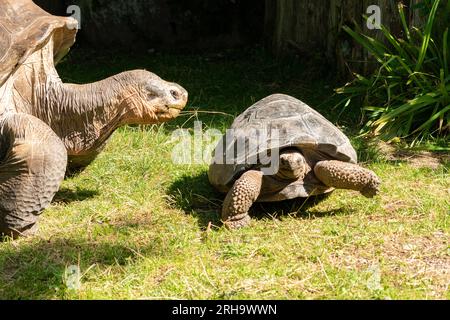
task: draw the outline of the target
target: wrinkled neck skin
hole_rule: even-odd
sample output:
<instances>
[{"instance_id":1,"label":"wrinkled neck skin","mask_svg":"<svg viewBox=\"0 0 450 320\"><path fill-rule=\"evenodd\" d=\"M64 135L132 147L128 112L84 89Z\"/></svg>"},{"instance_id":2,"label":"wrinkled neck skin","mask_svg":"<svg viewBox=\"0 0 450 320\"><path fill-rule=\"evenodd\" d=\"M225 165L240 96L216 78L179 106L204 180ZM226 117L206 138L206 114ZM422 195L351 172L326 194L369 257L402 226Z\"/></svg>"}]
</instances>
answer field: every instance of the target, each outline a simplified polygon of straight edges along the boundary
<instances>
[{"instance_id":1,"label":"wrinkled neck skin","mask_svg":"<svg viewBox=\"0 0 450 320\"><path fill-rule=\"evenodd\" d=\"M138 94L130 87L124 86L126 74L120 74L101 81L85 85L65 84L58 79L48 82L46 88L41 87L36 92L36 103L40 107L34 108L32 114L39 118L48 124L62 140L66 146L69 155L84 155L100 148L117 128L127 123L129 107L127 103L133 95Z\"/></svg>"},{"instance_id":2,"label":"wrinkled neck skin","mask_svg":"<svg viewBox=\"0 0 450 320\"><path fill-rule=\"evenodd\" d=\"M132 97L138 94L134 88L129 73L125 72L98 82L84 85L66 84L61 81L53 65L52 40L47 45L30 56L27 60L0 89L0 117L6 112L21 112L33 115L48 124L61 139L65 145L69 155L83 156L100 150L110 136L119 126L133 122L133 112L136 102ZM148 118L147 124L152 121Z\"/></svg>"}]
</instances>

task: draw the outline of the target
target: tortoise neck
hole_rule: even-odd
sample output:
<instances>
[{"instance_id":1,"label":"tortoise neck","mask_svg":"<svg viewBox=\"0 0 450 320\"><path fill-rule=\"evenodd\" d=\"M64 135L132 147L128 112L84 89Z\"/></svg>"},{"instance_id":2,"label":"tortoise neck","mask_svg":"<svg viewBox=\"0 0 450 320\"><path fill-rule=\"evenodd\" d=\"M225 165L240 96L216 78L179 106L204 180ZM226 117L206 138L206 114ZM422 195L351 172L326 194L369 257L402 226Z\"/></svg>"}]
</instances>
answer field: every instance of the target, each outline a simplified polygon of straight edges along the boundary
<instances>
[{"instance_id":1,"label":"tortoise neck","mask_svg":"<svg viewBox=\"0 0 450 320\"><path fill-rule=\"evenodd\" d=\"M55 68L53 61L53 38L44 47L30 55L27 59L16 71L0 89L0 116L7 112L17 112L30 114L40 119L52 128L65 144L69 155L87 154L102 146L115 129L124 124L130 109L130 104L134 95L133 89L134 79L130 72L124 72L100 81L85 85L71 84L66 84L62 82Z\"/></svg>"},{"instance_id":2,"label":"tortoise neck","mask_svg":"<svg viewBox=\"0 0 450 320\"><path fill-rule=\"evenodd\" d=\"M126 104L127 87L124 82L125 75L121 74L100 81L83 85L64 83L58 78L53 81L47 81L47 85L37 91L39 107L34 108L35 115L49 125L62 140L66 146L69 155L80 155L88 153L102 146L105 142L118 127L124 124L124 120L127 112Z\"/></svg>"}]
</instances>

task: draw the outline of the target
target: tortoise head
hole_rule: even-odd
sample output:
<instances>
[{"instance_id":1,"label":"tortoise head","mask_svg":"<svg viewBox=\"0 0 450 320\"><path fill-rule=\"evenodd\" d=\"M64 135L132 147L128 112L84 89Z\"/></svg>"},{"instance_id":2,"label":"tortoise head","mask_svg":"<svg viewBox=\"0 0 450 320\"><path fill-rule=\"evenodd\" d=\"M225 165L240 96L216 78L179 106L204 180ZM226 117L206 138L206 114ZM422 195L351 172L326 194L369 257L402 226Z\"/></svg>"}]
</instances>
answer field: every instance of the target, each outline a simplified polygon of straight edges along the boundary
<instances>
[{"instance_id":1,"label":"tortoise head","mask_svg":"<svg viewBox=\"0 0 450 320\"><path fill-rule=\"evenodd\" d=\"M168 121L177 117L186 104L188 99L188 94L186 90L178 84L166 81L154 74L145 70L136 70L127 72L124 86L126 89L123 98L128 110L127 115L127 122L137 124L148 124Z\"/></svg>"},{"instance_id":2,"label":"tortoise head","mask_svg":"<svg viewBox=\"0 0 450 320\"><path fill-rule=\"evenodd\" d=\"M295 180L303 178L307 172L309 167L303 155L298 149L294 148L289 148L281 151L280 156L279 169L277 175L280 178L287 180Z\"/></svg>"}]
</instances>

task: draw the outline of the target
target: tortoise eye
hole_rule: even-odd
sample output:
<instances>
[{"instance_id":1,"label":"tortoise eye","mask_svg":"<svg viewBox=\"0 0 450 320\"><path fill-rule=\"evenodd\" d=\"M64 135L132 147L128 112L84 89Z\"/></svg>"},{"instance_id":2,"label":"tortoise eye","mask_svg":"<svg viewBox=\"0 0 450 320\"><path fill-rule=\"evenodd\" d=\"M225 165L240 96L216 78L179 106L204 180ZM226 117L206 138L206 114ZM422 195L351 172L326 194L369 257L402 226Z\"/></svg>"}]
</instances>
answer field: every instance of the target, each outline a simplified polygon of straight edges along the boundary
<instances>
[{"instance_id":1,"label":"tortoise eye","mask_svg":"<svg viewBox=\"0 0 450 320\"><path fill-rule=\"evenodd\" d=\"M179 99L180 97L180 92L179 92L175 90L170 90L170 93L174 99Z\"/></svg>"}]
</instances>

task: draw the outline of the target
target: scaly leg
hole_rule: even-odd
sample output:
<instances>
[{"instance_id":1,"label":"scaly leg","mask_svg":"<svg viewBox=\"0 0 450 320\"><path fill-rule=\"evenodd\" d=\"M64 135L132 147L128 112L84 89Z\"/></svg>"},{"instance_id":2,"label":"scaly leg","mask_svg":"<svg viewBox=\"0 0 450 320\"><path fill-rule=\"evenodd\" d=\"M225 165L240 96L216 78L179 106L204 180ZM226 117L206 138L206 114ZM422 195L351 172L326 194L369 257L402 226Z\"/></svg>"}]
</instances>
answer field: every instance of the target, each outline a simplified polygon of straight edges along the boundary
<instances>
[{"instance_id":1,"label":"scaly leg","mask_svg":"<svg viewBox=\"0 0 450 320\"><path fill-rule=\"evenodd\" d=\"M259 195L261 190L263 174L259 171L251 170L246 172L236 181L224 200L222 211L222 220L228 228L233 229L243 227L249 224L250 220L248 213L248 211Z\"/></svg>"},{"instance_id":2,"label":"scaly leg","mask_svg":"<svg viewBox=\"0 0 450 320\"><path fill-rule=\"evenodd\" d=\"M319 178L326 186L344 189L350 189L360 191L365 196L369 198L375 196L379 191L380 180L373 171L363 168L356 164L349 163L335 160L323 161L317 163L314 168L314 172L317 178Z\"/></svg>"},{"instance_id":3,"label":"scaly leg","mask_svg":"<svg viewBox=\"0 0 450 320\"><path fill-rule=\"evenodd\" d=\"M32 116L20 113L5 116L0 122L0 234L16 237L33 233L36 229L36 223L40 214L50 203L64 178L67 162L67 155L66 150L62 142L50 128L42 121Z\"/></svg>"}]
</instances>

